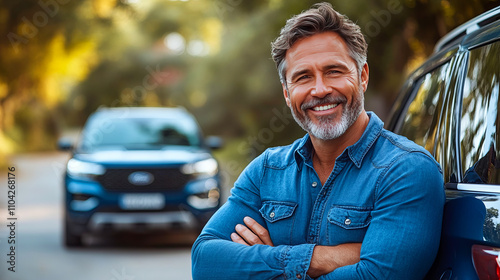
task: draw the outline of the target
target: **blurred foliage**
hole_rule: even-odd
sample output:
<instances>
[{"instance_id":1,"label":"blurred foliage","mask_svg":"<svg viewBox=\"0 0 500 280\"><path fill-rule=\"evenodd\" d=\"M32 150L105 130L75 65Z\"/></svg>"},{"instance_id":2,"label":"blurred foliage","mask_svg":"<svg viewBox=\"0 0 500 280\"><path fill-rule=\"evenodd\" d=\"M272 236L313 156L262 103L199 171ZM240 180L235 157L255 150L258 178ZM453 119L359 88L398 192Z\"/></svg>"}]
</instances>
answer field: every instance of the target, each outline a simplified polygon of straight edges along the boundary
<instances>
[{"instance_id":1,"label":"blurred foliage","mask_svg":"<svg viewBox=\"0 0 500 280\"><path fill-rule=\"evenodd\" d=\"M64 128L82 125L89 114L101 106L184 106L197 117L206 134L218 134L233 140L234 158L252 157L268 146L286 144L304 134L282 110L286 110L275 66L270 57L270 44L289 17L308 8L317 1L303 0L191 0L187 1L135 0L26 0L20 1L0 0L0 57L0 155L18 151L54 148L56 139ZM369 41L370 86L366 95L366 108L375 111L384 118L405 76L431 53L436 41L453 28L473 17L498 5L498 1L484 0L461 1L457 0L407 0L347 1L332 1L333 6L359 24ZM274 118L280 121L279 127L269 121Z\"/></svg>"},{"instance_id":2,"label":"blurred foliage","mask_svg":"<svg viewBox=\"0 0 500 280\"><path fill-rule=\"evenodd\" d=\"M500 225L495 221L498 219L499 215L499 210L495 208L492 207L487 209L486 214L483 232L485 239L490 242L500 242L500 238L499 234L500 230Z\"/></svg>"}]
</instances>

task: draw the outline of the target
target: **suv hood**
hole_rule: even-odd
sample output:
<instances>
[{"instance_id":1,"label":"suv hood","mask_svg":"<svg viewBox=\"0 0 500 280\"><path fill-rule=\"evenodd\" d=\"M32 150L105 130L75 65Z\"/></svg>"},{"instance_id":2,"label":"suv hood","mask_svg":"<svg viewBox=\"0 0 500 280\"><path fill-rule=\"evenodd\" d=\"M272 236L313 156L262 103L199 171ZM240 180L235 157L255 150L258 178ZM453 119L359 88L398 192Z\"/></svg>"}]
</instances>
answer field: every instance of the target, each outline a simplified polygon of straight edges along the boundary
<instances>
[{"instance_id":1,"label":"suv hood","mask_svg":"<svg viewBox=\"0 0 500 280\"><path fill-rule=\"evenodd\" d=\"M188 163L210 158L210 154L204 150L178 149L169 149L167 150L113 150L99 151L87 154L75 154L74 158L79 160L107 165L133 165L142 164L146 165L153 164L171 164L175 165Z\"/></svg>"}]
</instances>

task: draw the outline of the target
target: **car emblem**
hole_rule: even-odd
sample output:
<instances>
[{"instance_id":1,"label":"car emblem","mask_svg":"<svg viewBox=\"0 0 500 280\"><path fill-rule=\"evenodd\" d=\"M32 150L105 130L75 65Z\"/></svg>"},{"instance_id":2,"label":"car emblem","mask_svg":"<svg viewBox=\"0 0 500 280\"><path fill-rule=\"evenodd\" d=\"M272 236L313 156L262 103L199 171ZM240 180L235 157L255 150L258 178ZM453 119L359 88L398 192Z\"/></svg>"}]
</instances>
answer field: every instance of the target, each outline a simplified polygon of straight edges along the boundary
<instances>
[{"instance_id":1,"label":"car emblem","mask_svg":"<svg viewBox=\"0 0 500 280\"><path fill-rule=\"evenodd\" d=\"M142 171L132 172L128 177L128 181L132 184L140 186L143 186L151 184L154 180L154 176L151 173Z\"/></svg>"}]
</instances>

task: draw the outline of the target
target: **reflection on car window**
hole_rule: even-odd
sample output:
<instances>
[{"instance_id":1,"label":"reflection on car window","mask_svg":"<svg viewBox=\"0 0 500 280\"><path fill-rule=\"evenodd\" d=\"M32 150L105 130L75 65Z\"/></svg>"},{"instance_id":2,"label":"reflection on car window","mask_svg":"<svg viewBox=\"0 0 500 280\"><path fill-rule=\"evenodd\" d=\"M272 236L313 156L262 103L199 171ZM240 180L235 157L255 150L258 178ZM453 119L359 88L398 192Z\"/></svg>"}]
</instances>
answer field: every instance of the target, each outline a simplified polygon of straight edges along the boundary
<instances>
[{"instance_id":1,"label":"reflection on car window","mask_svg":"<svg viewBox=\"0 0 500 280\"><path fill-rule=\"evenodd\" d=\"M158 148L158 146L200 146L197 124L190 120L161 118L100 118L93 121L86 127L82 138L81 149L86 151L111 147L115 148L120 147L124 149L145 149Z\"/></svg>"},{"instance_id":2,"label":"reflection on car window","mask_svg":"<svg viewBox=\"0 0 500 280\"><path fill-rule=\"evenodd\" d=\"M470 54L467 73L464 83L464 89L461 124L461 137L460 141L463 159L462 160L462 167L464 171L464 182L477 183L481 183L500 184L500 174L499 170L500 166L498 150L500 142L499 126L500 116L498 112L500 80L500 41L472 50Z\"/></svg>"},{"instance_id":3,"label":"reflection on car window","mask_svg":"<svg viewBox=\"0 0 500 280\"><path fill-rule=\"evenodd\" d=\"M421 78L416 88L417 91L415 97L410 106L404 119L401 131L399 133L407 137L428 150L433 153L436 131L440 113L439 111L442 106L444 92L446 88L446 84L449 77L449 68L448 64L444 64Z\"/></svg>"}]
</instances>

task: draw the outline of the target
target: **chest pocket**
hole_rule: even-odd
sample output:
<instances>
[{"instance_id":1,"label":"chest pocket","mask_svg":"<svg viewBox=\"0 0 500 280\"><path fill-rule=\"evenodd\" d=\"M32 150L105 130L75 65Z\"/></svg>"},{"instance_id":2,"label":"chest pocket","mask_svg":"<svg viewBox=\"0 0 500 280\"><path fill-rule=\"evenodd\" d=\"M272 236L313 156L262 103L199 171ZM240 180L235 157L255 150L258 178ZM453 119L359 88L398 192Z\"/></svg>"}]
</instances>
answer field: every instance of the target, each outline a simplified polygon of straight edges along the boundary
<instances>
[{"instance_id":1,"label":"chest pocket","mask_svg":"<svg viewBox=\"0 0 500 280\"><path fill-rule=\"evenodd\" d=\"M291 244L293 228L295 217L294 212L297 206L297 203L290 202L274 201L265 201L259 211L264 219L267 221L267 227L274 245L286 245Z\"/></svg>"},{"instance_id":2,"label":"chest pocket","mask_svg":"<svg viewBox=\"0 0 500 280\"><path fill-rule=\"evenodd\" d=\"M330 245L334 245L351 242L362 242L363 239L371 220L371 209L362 209L350 206L333 206L329 211L327 218L329 223L328 224L327 234Z\"/></svg>"}]
</instances>

